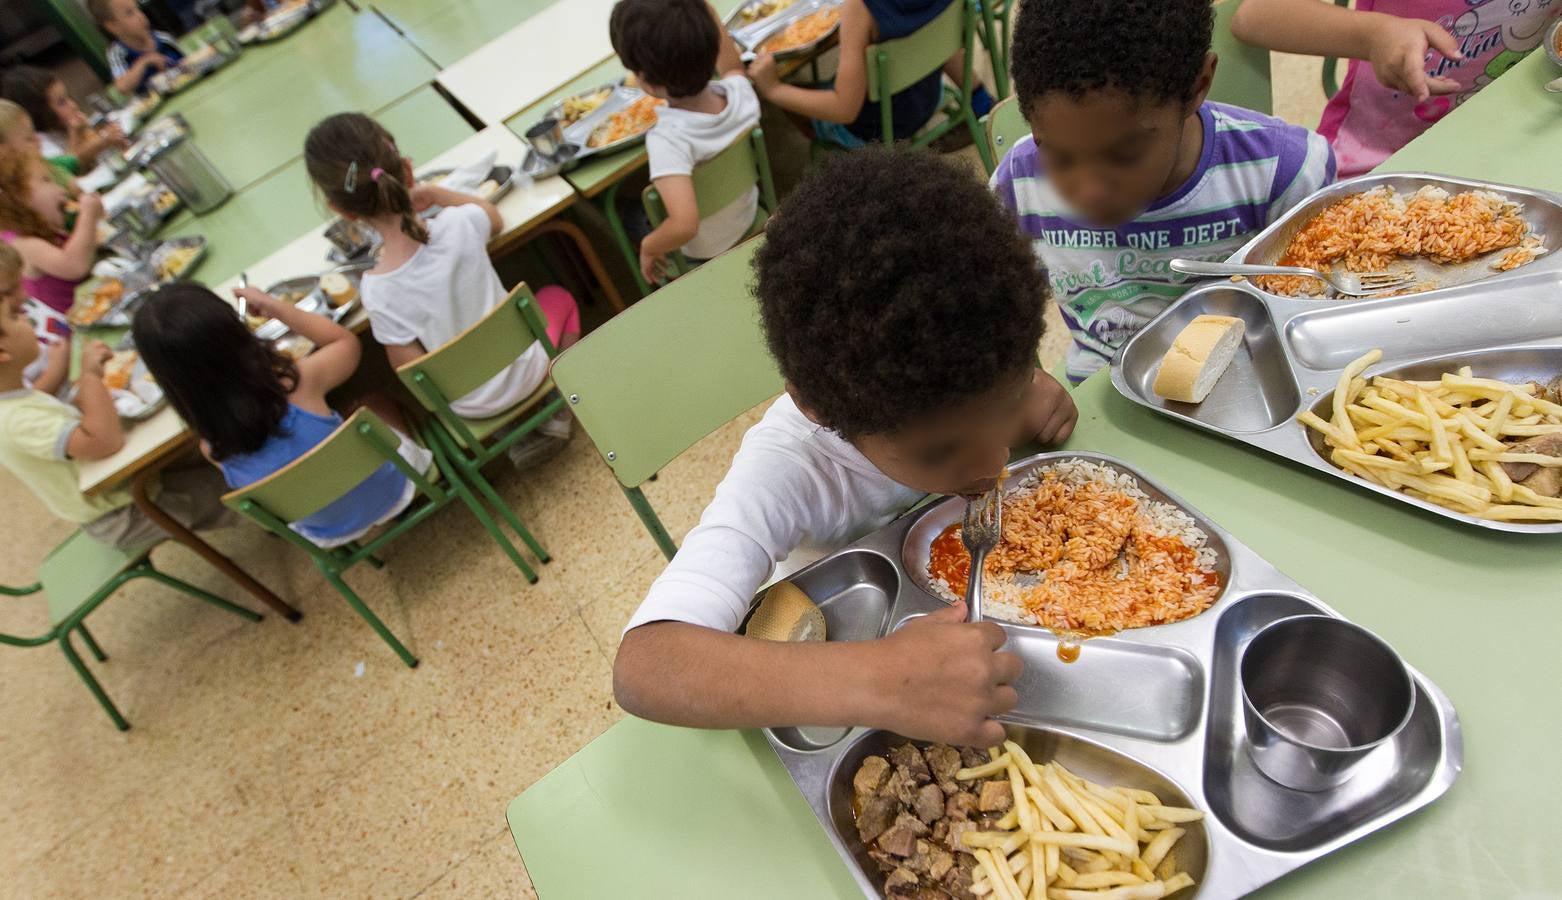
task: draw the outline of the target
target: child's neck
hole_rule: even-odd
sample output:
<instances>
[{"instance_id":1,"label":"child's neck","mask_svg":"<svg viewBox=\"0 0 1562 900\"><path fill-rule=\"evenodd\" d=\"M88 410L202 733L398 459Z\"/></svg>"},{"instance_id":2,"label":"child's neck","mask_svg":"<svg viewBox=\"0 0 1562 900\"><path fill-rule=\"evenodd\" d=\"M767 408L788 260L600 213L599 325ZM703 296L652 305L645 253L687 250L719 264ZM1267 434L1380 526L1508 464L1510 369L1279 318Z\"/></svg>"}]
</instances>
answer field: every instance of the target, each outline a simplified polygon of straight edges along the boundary
<instances>
[{"instance_id":1,"label":"child's neck","mask_svg":"<svg viewBox=\"0 0 1562 900\"><path fill-rule=\"evenodd\" d=\"M22 390L26 387L23 381L21 370L9 365L0 366L0 393Z\"/></svg>"},{"instance_id":2,"label":"child's neck","mask_svg":"<svg viewBox=\"0 0 1562 900\"><path fill-rule=\"evenodd\" d=\"M394 215L388 215L364 221L382 237L382 247L380 259L376 271L390 271L399 267L409 260L423 245L405 233L401 228L401 217Z\"/></svg>"},{"instance_id":3,"label":"child's neck","mask_svg":"<svg viewBox=\"0 0 1562 900\"><path fill-rule=\"evenodd\" d=\"M709 87L707 87L699 93L690 97L676 98L669 98L667 105L671 108L707 114L718 114L724 110L727 102L725 96Z\"/></svg>"},{"instance_id":4,"label":"child's neck","mask_svg":"<svg viewBox=\"0 0 1562 900\"><path fill-rule=\"evenodd\" d=\"M1161 191L1158 199L1170 196L1186 184L1196 171L1201 158L1205 140L1203 119L1199 111L1195 110L1185 121L1181 137L1177 161Z\"/></svg>"},{"instance_id":5,"label":"child's neck","mask_svg":"<svg viewBox=\"0 0 1562 900\"><path fill-rule=\"evenodd\" d=\"M142 52L149 52L155 49L155 40L150 30L136 34L124 34L119 36L120 41L130 48Z\"/></svg>"}]
</instances>

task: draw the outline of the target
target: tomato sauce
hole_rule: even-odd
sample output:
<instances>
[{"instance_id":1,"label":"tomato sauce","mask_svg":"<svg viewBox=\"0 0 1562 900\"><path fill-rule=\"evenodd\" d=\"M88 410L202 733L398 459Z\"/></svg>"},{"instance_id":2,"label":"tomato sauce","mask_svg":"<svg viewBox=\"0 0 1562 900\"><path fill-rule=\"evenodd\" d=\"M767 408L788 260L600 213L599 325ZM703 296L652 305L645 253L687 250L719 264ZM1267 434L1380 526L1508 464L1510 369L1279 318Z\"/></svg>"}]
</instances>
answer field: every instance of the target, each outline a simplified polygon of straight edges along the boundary
<instances>
[{"instance_id":1,"label":"tomato sauce","mask_svg":"<svg viewBox=\"0 0 1562 900\"><path fill-rule=\"evenodd\" d=\"M970 566L970 557L963 544L960 533L960 523L956 522L945 528L931 544L929 560L929 573L936 579L942 578L956 595L963 595L967 588Z\"/></svg>"}]
</instances>

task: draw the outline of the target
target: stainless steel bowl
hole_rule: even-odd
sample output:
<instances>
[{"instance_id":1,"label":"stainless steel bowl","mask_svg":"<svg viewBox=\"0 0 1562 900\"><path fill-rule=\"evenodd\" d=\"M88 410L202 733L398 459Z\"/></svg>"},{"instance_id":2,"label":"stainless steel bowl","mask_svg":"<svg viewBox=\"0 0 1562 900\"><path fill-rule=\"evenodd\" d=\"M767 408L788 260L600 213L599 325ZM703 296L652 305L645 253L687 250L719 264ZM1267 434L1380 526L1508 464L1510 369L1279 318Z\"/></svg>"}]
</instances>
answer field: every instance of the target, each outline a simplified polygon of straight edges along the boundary
<instances>
[{"instance_id":1,"label":"stainless steel bowl","mask_svg":"<svg viewBox=\"0 0 1562 900\"><path fill-rule=\"evenodd\" d=\"M540 121L527 130L525 137L537 153L551 160L556 158L565 143L562 124L558 118L550 117Z\"/></svg>"},{"instance_id":2,"label":"stainless steel bowl","mask_svg":"<svg viewBox=\"0 0 1562 900\"><path fill-rule=\"evenodd\" d=\"M1544 41L1545 48L1547 55L1554 64L1562 67L1562 49L1559 49L1558 41L1562 39L1562 18L1560 18L1547 29Z\"/></svg>"}]
</instances>

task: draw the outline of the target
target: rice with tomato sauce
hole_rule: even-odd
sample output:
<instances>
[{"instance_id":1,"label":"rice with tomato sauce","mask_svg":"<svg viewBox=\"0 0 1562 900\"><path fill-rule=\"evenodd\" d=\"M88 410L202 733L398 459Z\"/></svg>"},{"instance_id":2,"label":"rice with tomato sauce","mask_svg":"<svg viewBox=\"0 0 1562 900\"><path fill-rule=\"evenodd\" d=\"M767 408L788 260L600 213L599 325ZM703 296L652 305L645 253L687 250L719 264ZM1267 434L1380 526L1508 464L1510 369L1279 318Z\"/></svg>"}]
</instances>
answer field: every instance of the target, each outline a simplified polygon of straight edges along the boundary
<instances>
[{"instance_id":1,"label":"rice with tomato sauce","mask_svg":"<svg viewBox=\"0 0 1562 900\"><path fill-rule=\"evenodd\" d=\"M1082 459L1070 459L1031 472L1004 500L1002 541L987 558L984 586L984 615L1023 624L1038 624L1060 631L1096 634L1179 621L1200 613L1215 601L1221 591L1215 555L1206 535L1185 511L1147 496L1131 475ZM930 564L930 578L937 593L951 601L963 598L968 560L961 551L964 567L955 572L955 583L935 572L937 560Z\"/></svg>"}]
</instances>

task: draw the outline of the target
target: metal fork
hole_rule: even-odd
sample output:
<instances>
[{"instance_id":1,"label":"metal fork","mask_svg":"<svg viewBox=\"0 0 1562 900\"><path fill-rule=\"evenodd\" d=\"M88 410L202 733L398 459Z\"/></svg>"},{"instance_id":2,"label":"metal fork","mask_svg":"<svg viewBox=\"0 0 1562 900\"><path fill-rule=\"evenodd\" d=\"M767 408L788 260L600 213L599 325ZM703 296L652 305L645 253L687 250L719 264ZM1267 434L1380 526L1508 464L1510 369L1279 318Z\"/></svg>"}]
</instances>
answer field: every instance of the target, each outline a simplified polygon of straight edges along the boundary
<instances>
[{"instance_id":1,"label":"metal fork","mask_svg":"<svg viewBox=\"0 0 1562 900\"><path fill-rule=\"evenodd\" d=\"M246 298L241 295L237 297L236 311L241 322L247 323L248 317L247 302ZM247 276L247 272L241 272L238 277L238 288L249 288L249 281Z\"/></svg>"},{"instance_id":2,"label":"metal fork","mask_svg":"<svg viewBox=\"0 0 1562 900\"><path fill-rule=\"evenodd\" d=\"M1417 276L1408 271L1387 271L1362 273L1342 272L1326 272L1304 267L1218 263L1194 260L1172 259L1169 266L1173 271L1199 277L1215 277L1273 275L1309 276L1331 285L1338 293L1353 296L1373 296L1390 292L1409 286L1417 280Z\"/></svg>"},{"instance_id":3,"label":"metal fork","mask_svg":"<svg viewBox=\"0 0 1562 900\"><path fill-rule=\"evenodd\" d=\"M961 529L962 542L970 556L970 567L965 598L968 609L968 621L977 622L982 620L983 591L982 586L985 559L990 551L996 547L1001 537L1002 509L1001 487L995 486L986 493L968 501Z\"/></svg>"}]
</instances>

